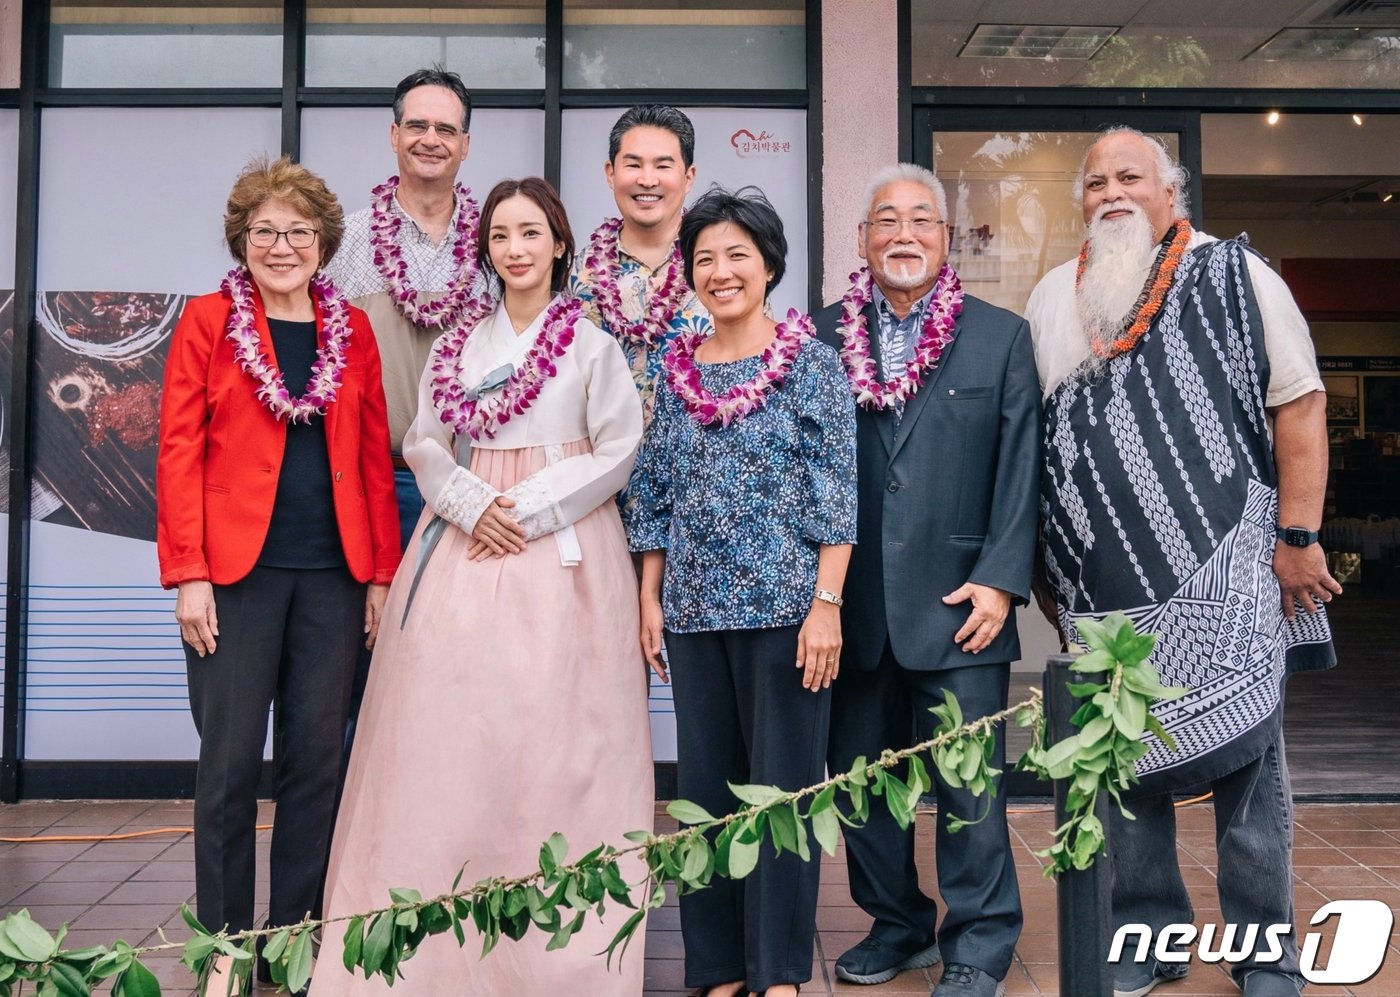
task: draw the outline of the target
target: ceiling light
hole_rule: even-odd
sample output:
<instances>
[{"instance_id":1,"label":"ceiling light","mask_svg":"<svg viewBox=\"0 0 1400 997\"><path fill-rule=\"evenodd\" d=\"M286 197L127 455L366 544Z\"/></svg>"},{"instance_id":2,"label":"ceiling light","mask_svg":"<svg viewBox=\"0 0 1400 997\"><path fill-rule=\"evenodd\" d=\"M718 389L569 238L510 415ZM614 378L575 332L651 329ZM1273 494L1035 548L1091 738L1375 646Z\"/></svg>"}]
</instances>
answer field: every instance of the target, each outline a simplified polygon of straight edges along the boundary
<instances>
[{"instance_id":1,"label":"ceiling light","mask_svg":"<svg viewBox=\"0 0 1400 997\"><path fill-rule=\"evenodd\" d=\"M958 57L1064 60L1090 60L1120 28L1113 26L1028 25L978 24L959 52Z\"/></svg>"},{"instance_id":2,"label":"ceiling light","mask_svg":"<svg viewBox=\"0 0 1400 997\"><path fill-rule=\"evenodd\" d=\"M1246 58L1273 61L1387 61L1393 58L1400 43L1400 28L1367 27L1363 28L1284 28L1278 32L1249 54Z\"/></svg>"},{"instance_id":3,"label":"ceiling light","mask_svg":"<svg viewBox=\"0 0 1400 997\"><path fill-rule=\"evenodd\" d=\"M1358 126L1362 126L1364 123L1364 116L1358 113L1353 113L1351 117L1354 123Z\"/></svg>"},{"instance_id":4,"label":"ceiling light","mask_svg":"<svg viewBox=\"0 0 1400 997\"><path fill-rule=\"evenodd\" d=\"M1276 125L1279 121L1281 116L1279 111L1275 110L1270 110L1266 116L1266 120L1269 125Z\"/></svg>"},{"instance_id":5,"label":"ceiling light","mask_svg":"<svg viewBox=\"0 0 1400 997\"><path fill-rule=\"evenodd\" d=\"M1394 192L1387 192L1381 199L1383 203L1389 203L1395 196Z\"/></svg>"}]
</instances>

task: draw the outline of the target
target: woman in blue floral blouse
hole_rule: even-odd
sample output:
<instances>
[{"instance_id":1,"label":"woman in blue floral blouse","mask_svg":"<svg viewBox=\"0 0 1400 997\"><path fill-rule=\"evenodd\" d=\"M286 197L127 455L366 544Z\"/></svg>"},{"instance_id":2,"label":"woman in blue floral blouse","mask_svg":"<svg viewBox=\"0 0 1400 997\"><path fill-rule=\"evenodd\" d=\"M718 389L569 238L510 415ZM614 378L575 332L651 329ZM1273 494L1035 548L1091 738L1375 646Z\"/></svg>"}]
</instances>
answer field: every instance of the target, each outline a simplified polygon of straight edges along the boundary
<instances>
[{"instance_id":1,"label":"woman in blue floral blouse","mask_svg":"<svg viewBox=\"0 0 1400 997\"><path fill-rule=\"evenodd\" d=\"M812 338L811 319L792 310L780 324L766 314L767 295L783 276L787 246L780 219L758 190L711 190L690 208L679 231L687 279L713 317L714 334L680 336L666 357L651 429L630 484L634 499L628 525L631 550L643 553L641 636L644 653L660 675L663 633L675 693L679 794L715 814L729 813L738 802L726 784L762 783L795 790L823 778L831 688L840 660L840 596L856 528L855 411L836 352ZM745 880L717 879L708 889L680 897L687 985L713 997L752 993L791 997L811 975L819 866L814 842L812 862L762 848L754 872Z\"/></svg>"}]
</instances>

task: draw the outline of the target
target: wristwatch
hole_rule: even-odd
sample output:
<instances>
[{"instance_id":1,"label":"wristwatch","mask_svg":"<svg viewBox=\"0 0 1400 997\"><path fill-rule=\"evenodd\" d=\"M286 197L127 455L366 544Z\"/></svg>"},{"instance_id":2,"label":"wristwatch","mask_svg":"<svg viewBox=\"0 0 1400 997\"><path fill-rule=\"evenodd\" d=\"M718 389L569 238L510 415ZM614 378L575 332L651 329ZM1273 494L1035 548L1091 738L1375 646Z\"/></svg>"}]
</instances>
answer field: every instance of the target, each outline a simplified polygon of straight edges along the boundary
<instances>
[{"instance_id":1,"label":"wristwatch","mask_svg":"<svg viewBox=\"0 0 1400 997\"><path fill-rule=\"evenodd\" d=\"M1305 548L1319 541L1319 532L1306 530L1305 528L1293 526L1287 527L1278 526L1276 530L1277 538L1281 540L1287 545L1300 548Z\"/></svg>"},{"instance_id":2,"label":"wristwatch","mask_svg":"<svg viewBox=\"0 0 1400 997\"><path fill-rule=\"evenodd\" d=\"M835 593L824 589L819 589L814 592L814 599L829 603L838 607L842 606L844 602L843 598Z\"/></svg>"}]
</instances>

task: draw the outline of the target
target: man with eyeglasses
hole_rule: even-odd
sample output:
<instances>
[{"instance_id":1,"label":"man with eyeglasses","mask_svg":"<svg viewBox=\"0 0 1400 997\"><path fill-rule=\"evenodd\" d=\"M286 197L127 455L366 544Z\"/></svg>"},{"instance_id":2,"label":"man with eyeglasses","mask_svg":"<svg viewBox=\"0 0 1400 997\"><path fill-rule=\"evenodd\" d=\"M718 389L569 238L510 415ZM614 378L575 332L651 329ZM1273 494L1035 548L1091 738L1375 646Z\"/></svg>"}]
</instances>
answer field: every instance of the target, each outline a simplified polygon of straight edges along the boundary
<instances>
[{"instance_id":1,"label":"man with eyeglasses","mask_svg":"<svg viewBox=\"0 0 1400 997\"><path fill-rule=\"evenodd\" d=\"M397 158L398 174L374 189L371 205L347 217L344 240L326 270L346 297L370 316L381 358L402 540L405 550L425 504L412 473L401 455L402 440L416 414L419 383L436 337L473 317L479 301L491 287L476 265L477 204L456 177L468 153L471 97L459 76L438 66L409 74L395 88L390 144ZM345 758L347 762L371 661L363 654L357 670L347 726Z\"/></svg>"},{"instance_id":2,"label":"man with eyeglasses","mask_svg":"<svg viewBox=\"0 0 1400 997\"><path fill-rule=\"evenodd\" d=\"M457 175L468 153L471 97L458 75L436 66L411 73L396 86L389 136L399 173L374 190L372 204L347 217L345 239L327 271L349 300L369 314L379 344L393 450L402 539L406 548L424 504L411 472L399 454L404 434L415 417L419 382L434 340L471 314L477 298L488 291L487 279L477 269L475 235L479 211L467 188L457 183Z\"/></svg>"},{"instance_id":3,"label":"man with eyeglasses","mask_svg":"<svg viewBox=\"0 0 1400 997\"><path fill-rule=\"evenodd\" d=\"M1020 317L966 294L948 260L947 196L932 172L907 163L876 172L867 188L856 248L865 264L842 299L816 315L819 337L840 351L858 406L858 537L847 576L842 613L844 645L840 677L833 687L828 768L847 772L856 760L930 738L938 720L929 710L955 697L965 719L983 717L1007 706L1010 662L1021 655L1012 607L1029 599L1036 534L1039 463L1039 394L1029 328ZM847 982L878 985L907 970L945 963L932 997L991 997L1002 994L1023 919L999 777L979 797L940 778L930 763L938 809L936 852L939 890L948 909L935 936L936 904L920 888L914 860L914 827L901 830L882 801L874 801L866 826L845 831L851 895L874 921L867 938L838 958L835 974ZM991 767L1004 765L1004 739L998 729ZM947 829L950 816L975 821L954 835Z\"/></svg>"}]
</instances>

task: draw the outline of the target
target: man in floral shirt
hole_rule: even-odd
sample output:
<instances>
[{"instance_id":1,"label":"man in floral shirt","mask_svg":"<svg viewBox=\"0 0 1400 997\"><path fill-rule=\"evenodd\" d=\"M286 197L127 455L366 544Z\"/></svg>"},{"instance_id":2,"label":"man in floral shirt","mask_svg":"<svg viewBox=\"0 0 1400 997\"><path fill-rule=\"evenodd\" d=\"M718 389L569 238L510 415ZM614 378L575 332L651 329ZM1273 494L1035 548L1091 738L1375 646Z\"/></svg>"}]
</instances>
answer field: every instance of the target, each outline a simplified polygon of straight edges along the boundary
<instances>
[{"instance_id":1,"label":"man in floral shirt","mask_svg":"<svg viewBox=\"0 0 1400 997\"><path fill-rule=\"evenodd\" d=\"M570 281L570 291L585 302L587 316L618 340L628 360L644 407L644 425L650 425L655 390L664 352L677 335L690 331L711 332L710 318L686 283L676 242L685 199L694 184L694 128L687 116L676 108L662 105L635 105L617 120L609 136L609 157L603 168L621 215L607 220L594 232L585 251L578 255Z\"/></svg>"}]
</instances>

